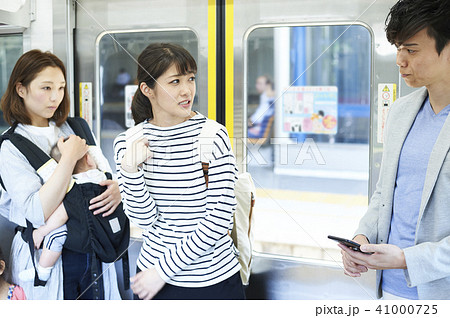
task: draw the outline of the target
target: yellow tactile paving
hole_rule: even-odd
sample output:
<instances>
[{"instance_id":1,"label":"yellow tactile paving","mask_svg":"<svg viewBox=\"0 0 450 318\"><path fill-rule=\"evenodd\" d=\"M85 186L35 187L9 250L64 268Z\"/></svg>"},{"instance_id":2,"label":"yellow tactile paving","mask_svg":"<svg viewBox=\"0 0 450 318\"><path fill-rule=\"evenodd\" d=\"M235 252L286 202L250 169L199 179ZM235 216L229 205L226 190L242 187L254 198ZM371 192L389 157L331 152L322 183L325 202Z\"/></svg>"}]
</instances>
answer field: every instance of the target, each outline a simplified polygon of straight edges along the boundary
<instances>
[{"instance_id":1,"label":"yellow tactile paving","mask_svg":"<svg viewBox=\"0 0 450 318\"><path fill-rule=\"evenodd\" d=\"M260 188L256 188L256 197L266 198L270 198L278 200L291 200L309 202L314 202L334 204L342 205L363 206L368 206L368 197L361 195L356 195L336 194L330 193L308 192L291 190L287 190Z\"/></svg>"}]
</instances>

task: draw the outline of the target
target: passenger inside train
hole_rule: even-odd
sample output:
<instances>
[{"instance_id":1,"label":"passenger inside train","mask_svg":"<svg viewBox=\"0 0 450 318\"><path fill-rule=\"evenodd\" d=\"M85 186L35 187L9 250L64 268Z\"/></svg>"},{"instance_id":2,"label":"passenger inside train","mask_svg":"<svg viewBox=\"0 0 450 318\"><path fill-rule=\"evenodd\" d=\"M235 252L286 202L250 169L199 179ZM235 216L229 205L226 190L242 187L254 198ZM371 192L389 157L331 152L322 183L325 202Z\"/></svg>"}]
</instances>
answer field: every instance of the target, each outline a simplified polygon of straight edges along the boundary
<instances>
[{"instance_id":1,"label":"passenger inside train","mask_svg":"<svg viewBox=\"0 0 450 318\"><path fill-rule=\"evenodd\" d=\"M447 211L450 186L447 176L449 172L445 159L449 150L448 136L450 128L447 118L450 111L450 30L448 26L450 1L408 0L397 3L392 7L387 18L386 33L388 41L397 47L397 65L402 78L408 86L422 88L401 98L392 106L386 123L382 165L376 190L371 199L368 210L360 222L354 240L361 245L361 251L375 253L371 255L356 252L341 244L345 273L352 277L358 277L369 269L377 269L377 296L386 299L448 299L450 295L450 277L448 270L450 259L450 218Z\"/></svg>"},{"instance_id":2,"label":"passenger inside train","mask_svg":"<svg viewBox=\"0 0 450 318\"><path fill-rule=\"evenodd\" d=\"M4 184L0 189L0 299L59 300L252 300L450 300L450 220L448 216L450 125L448 118L450 110L450 0L360 0L356 1L222 0L133 0L79 0L73 1L25 0L0 3L0 58L1 132L17 123L17 133L29 139L47 155L61 137L71 137L60 146L61 158L46 181L10 140L3 139L0 150L0 177ZM92 213L109 218L121 203L130 225L129 266L117 259L113 262L93 262L93 253L77 253L63 246L61 256L57 254L45 286L35 286L33 264L46 255L22 234L28 229L48 226L65 198L76 162L87 152L86 144L67 123L72 116L83 120L95 137L95 166L112 174L114 179L100 182L107 190L89 202ZM329 235L353 239L363 253L328 239ZM245 171L252 176L243 188L238 186ZM108 230L121 231L116 221L106 221ZM239 248L233 234L237 233L247 246ZM120 279L129 272L131 289ZM251 276L244 279L243 269L251 269ZM169 308L187 311L188 305Z\"/></svg>"},{"instance_id":3,"label":"passenger inside train","mask_svg":"<svg viewBox=\"0 0 450 318\"><path fill-rule=\"evenodd\" d=\"M253 139L267 138L271 128L273 121L274 112L274 108L275 95L274 86L271 80L268 75L262 75L257 78L255 86L259 94L259 104L255 111L250 117L248 121L248 132L247 134L248 138Z\"/></svg>"},{"instance_id":4,"label":"passenger inside train","mask_svg":"<svg viewBox=\"0 0 450 318\"><path fill-rule=\"evenodd\" d=\"M115 83L116 84L115 91L118 95L119 97L123 97L124 95L124 87L129 84L130 84L131 76L125 69L126 68L121 68L116 78Z\"/></svg>"},{"instance_id":5,"label":"passenger inside train","mask_svg":"<svg viewBox=\"0 0 450 318\"><path fill-rule=\"evenodd\" d=\"M197 145L193 138L199 135L207 121L205 116L192 110L193 100L196 93L195 75L197 71L197 65L191 54L181 46L163 43L150 44L139 56L137 80L140 84L133 98L131 109L136 126L130 129L135 136L138 127L141 137L127 147L127 132L121 134L114 140L115 158L117 165L118 178L126 213L132 222L143 229L144 244L137 262L137 275L131 278L133 292L141 299L245 299L244 292L239 272L240 266L235 254L231 237L227 234L230 229L236 204L234 185L236 174L235 158L230 143L226 128L222 125L213 137L214 144L209 162L208 181L206 185L200 161L196 160Z\"/></svg>"},{"instance_id":6,"label":"passenger inside train","mask_svg":"<svg viewBox=\"0 0 450 318\"><path fill-rule=\"evenodd\" d=\"M73 130L66 121L69 111L69 103L66 85L65 67L59 58L48 52L44 53L38 50L31 50L21 56L12 71L6 92L1 99L1 106L5 120L11 125L16 124L15 132L27 138L47 154L60 138L70 137L67 141L58 144L61 155L61 160L44 184L42 178L19 150L8 140L3 140L1 147L0 166L0 173L4 187L1 194L2 205L9 207L9 219L22 228L27 228L27 221L35 228L43 226L61 203L70 184L72 173L78 160L85 155L88 149L85 140L73 135ZM23 241L21 231L17 231L11 247L11 265L13 281L19 282L29 299L92 299L91 276L91 255L64 249L53 268L44 287L35 287L33 281L24 281L19 278L20 273L26 271L32 263L30 252L27 248L27 242ZM107 180L100 183L108 188L105 192L91 200L90 208L104 215L113 212L120 203L120 194L116 180ZM114 267L103 267L109 274L103 280L105 299L120 299ZM97 165L107 171L111 171L105 157L95 156L103 160Z\"/></svg>"}]
</instances>

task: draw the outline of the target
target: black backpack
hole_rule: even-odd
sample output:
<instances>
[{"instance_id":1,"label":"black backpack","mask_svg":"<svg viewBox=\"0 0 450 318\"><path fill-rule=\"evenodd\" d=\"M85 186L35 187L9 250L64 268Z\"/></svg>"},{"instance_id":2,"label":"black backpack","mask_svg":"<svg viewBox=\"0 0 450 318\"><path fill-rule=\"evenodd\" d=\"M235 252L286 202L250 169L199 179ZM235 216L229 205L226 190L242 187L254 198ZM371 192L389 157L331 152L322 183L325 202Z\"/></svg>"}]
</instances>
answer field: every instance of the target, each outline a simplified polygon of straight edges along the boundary
<instances>
[{"instance_id":1,"label":"black backpack","mask_svg":"<svg viewBox=\"0 0 450 318\"><path fill-rule=\"evenodd\" d=\"M130 233L129 221L124 212L122 203L117 207L114 213L106 217L95 215L88 209L90 200L103 192L107 188L93 183L75 184L65 197L63 203L69 218L66 224L68 233L64 248L81 253L89 253L93 255L91 265L92 282L101 277L101 270L97 265L97 259L103 262L110 263L122 258L124 281L124 288L129 290L129 274L128 249ZM36 171L51 158L32 142L23 136L13 132L18 124L13 124L11 128L0 137L0 147L3 140L10 140L15 147L24 155ZM69 125L78 136L86 140L87 145L95 146L95 141L87 122L83 119L78 117L66 118ZM23 239L28 243L34 266L34 245L32 237L33 225L27 220L27 228L18 227L22 232ZM45 286L45 282L40 280L35 269L35 286ZM94 288L94 298L100 298L98 289ZM111 173L106 172L107 179L112 179ZM3 181L0 176L0 183L6 191Z\"/></svg>"}]
</instances>

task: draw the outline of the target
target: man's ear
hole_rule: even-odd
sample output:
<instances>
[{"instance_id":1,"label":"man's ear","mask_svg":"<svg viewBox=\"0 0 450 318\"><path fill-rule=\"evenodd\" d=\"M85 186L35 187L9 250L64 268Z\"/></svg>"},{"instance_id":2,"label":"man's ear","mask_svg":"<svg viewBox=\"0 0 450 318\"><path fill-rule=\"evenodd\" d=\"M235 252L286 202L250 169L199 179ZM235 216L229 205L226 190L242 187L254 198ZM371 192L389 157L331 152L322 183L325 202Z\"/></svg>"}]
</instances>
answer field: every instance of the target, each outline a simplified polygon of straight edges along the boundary
<instances>
[{"instance_id":1,"label":"man's ear","mask_svg":"<svg viewBox=\"0 0 450 318\"><path fill-rule=\"evenodd\" d=\"M142 94L144 94L144 96L149 97L147 98L153 97L153 90L147 86L148 85L144 82L141 82L140 87L140 91L141 89Z\"/></svg>"},{"instance_id":2,"label":"man's ear","mask_svg":"<svg viewBox=\"0 0 450 318\"><path fill-rule=\"evenodd\" d=\"M17 83L15 88L17 93L20 97L24 98L26 90L26 87L22 85L22 83L20 82L18 83Z\"/></svg>"}]
</instances>

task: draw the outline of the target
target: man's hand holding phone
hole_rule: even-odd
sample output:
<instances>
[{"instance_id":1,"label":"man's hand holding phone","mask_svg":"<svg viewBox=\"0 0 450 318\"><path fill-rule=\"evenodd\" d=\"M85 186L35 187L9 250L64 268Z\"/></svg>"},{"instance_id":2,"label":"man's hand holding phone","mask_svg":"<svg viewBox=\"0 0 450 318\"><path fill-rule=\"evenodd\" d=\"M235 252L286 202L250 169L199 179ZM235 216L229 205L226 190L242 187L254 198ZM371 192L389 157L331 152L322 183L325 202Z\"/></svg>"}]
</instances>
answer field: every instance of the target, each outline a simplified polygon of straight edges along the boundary
<instances>
[{"instance_id":1,"label":"man's hand holding phone","mask_svg":"<svg viewBox=\"0 0 450 318\"><path fill-rule=\"evenodd\" d=\"M341 244L352 249L352 250L366 254L374 254L370 252L364 252L360 250L360 246L362 245L357 242L347 239L330 235L328 235L328 238L332 240L336 241Z\"/></svg>"},{"instance_id":2,"label":"man's hand holding phone","mask_svg":"<svg viewBox=\"0 0 450 318\"><path fill-rule=\"evenodd\" d=\"M337 244L341 249L342 258L344 267L344 273L351 277L360 277L362 273L367 272L368 268L365 266L360 264L360 261L356 258L354 256L362 253L360 252L354 251L350 248L346 246L341 243ZM353 238L353 241L361 245L369 244L368 239L363 235L358 235ZM367 257L371 257L368 254ZM361 254L365 256L367 255Z\"/></svg>"},{"instance_id":3,"label":"man's hand holding phone","mask_svg":"<svg viewBox=\"0 0 450 318\"><path fill-rule=\"evenodd\" d=\"M370 269L382 270L387 269L406 269L407 267L405 257L402 249L395 245L389 244L369 244L368 239L362 235L357 235L353 240L361 245L361 252L371 253L372 255L363 254L363 253L355 251L348 247L341 244L338 245L342 250L341 252L343 260L345 274L352 277L360 277L362 272L366 272Z\"/></svg>"}]
</instances>

